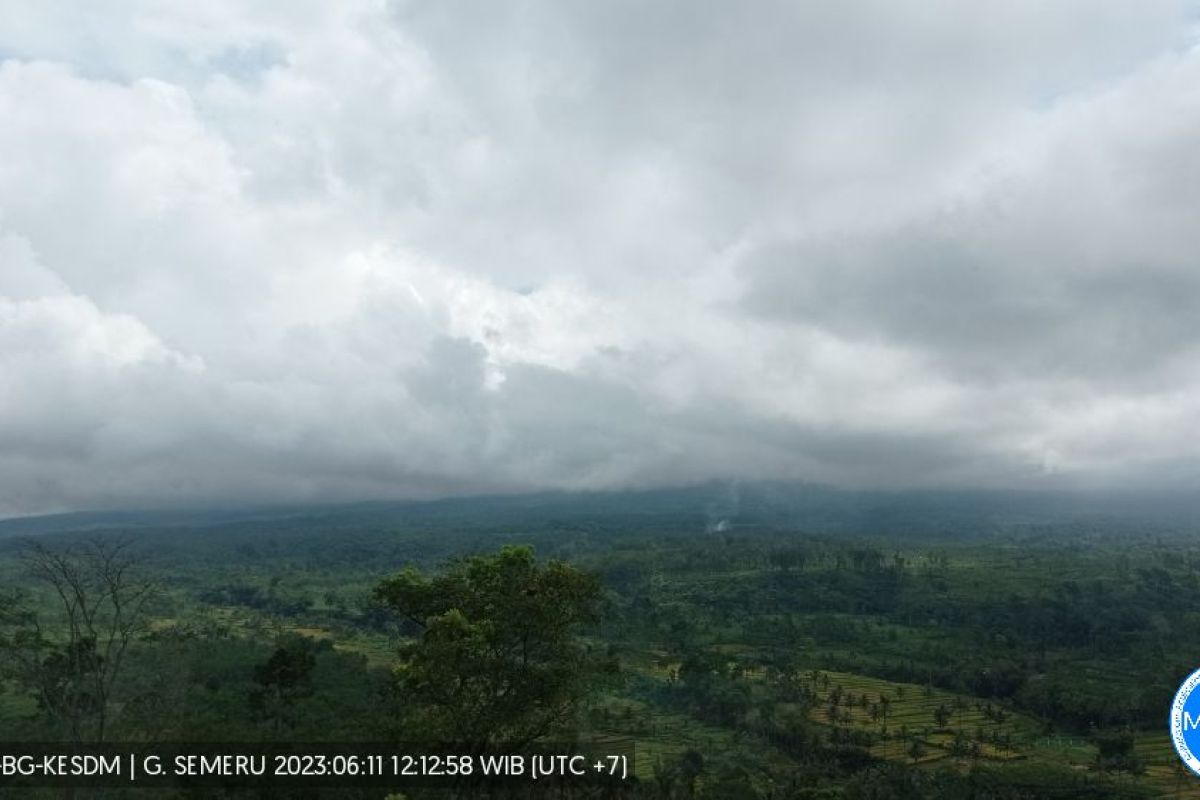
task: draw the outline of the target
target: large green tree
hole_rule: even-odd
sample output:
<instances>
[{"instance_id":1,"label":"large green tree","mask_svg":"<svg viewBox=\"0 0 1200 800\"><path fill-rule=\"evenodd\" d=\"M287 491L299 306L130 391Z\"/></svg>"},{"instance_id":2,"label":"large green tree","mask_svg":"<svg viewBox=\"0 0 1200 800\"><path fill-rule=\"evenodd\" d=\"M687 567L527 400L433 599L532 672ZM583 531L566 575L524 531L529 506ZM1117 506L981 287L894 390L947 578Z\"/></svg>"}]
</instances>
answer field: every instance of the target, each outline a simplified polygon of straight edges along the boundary
<instances>
[{"instance_id":1,"label":"large green tree","mask_svg":"<svg viewBox=\"0 0 1200 800\"><path fill-rule=\"evenodd\" d=\"M272 655L254 669L255 688L250 695L250 705L262 718L270 723L277 738L284 728L294 725L294 712L297 701L313 694L312 674L316 666L315 647L311 641L300 635L282 638Z\"/></svg>"},{"instance_id":2,"label":"large green tree","mask_svg":"<svg viewBox=\"0 0 1200 800\"><path fill-rule=\"evenodd\" d=\"M374 591L377 601L415 626L416 635L401 647L395 673L408 736L453 742L484 748L499 743L519 745L562 730L590 689L614 670L611 659L579 637L582 630L598 621L603 592L596 577L560 561L538 562L531 548L509 546L492 555L479 555L451 562L442 572L431 577L411 568L381 582Z\"/></svg>"}]
</instances>

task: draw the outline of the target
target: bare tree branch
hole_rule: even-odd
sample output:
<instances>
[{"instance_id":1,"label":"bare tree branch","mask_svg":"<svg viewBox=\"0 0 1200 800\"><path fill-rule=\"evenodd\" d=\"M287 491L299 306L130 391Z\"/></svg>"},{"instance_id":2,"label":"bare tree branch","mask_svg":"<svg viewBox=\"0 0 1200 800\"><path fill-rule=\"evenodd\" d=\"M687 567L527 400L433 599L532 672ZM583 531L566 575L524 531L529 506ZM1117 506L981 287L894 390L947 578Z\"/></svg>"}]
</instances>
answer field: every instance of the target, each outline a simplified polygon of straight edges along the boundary
<instances>
[{"instance_id":1,"label":"bare tree branch","mask_svg":"<svg viewBox=\"0 0 1200 800\"><path fill-rule=\"evenodd\" d=\"M59 613L45 623L33 613L25 616L17 656L23 680L35 693L43 710L67 729L73 741L104 741L109 731L111 699L129 647L145 624L147 606L157 591L155 582L143 575L130 538L98 536L79 543L53 549L40 541L29 542L22 555L28 574L48 590Z\"/></svg>"}]
</instances>

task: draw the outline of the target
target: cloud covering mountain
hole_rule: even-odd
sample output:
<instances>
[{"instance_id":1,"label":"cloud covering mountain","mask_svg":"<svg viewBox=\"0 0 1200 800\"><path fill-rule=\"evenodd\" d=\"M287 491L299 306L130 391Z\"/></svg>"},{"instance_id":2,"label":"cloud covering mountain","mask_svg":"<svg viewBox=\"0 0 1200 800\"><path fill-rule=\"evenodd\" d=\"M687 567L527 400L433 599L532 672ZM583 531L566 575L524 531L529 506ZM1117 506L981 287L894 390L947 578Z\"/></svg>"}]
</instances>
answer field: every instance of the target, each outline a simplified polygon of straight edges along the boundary
<instances>
[{"instance_id":1,"label":"cloud covering mountain","mask_svg":"<svg viewBox=\"0 0 1200 800\"><path fill-rule=\"evenodd\" d=\"M990 8L941 0L842 3L622 1L179 3L128 0L113 3L5 2L0 19L0 514L129 505L420 496L496 490L660 485L723 477L803 479L852 486L1190 485L1197 478L1200 401L1200 6L1193 2L1013 2Z\"/></svg>"}]
</instances>

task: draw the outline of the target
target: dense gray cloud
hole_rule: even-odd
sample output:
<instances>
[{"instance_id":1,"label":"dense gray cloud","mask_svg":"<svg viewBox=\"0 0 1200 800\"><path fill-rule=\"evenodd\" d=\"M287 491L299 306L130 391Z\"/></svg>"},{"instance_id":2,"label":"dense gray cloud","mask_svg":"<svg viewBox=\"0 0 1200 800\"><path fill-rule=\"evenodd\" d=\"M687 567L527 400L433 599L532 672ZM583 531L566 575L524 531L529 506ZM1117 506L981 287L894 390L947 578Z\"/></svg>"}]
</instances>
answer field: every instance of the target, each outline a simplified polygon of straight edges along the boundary
<instances>
[{"instance_id":1,"label":"dense gray cloud","mask_svg":"<svg viewBox=\"0 0 1200 800\"><path fill-rule=\"evenodd\" d=\"M1192 481L1199 459L1189 434L1200 427L1200 155L1200 5L1193 2L1016 2L986 9L946 0L903 3L520 2L168 3L130 0L100 6L59 2L4 3L0 15L0 514L102 506L419 496L480 491L638 486L728 477L805 479L854 486L1065 486Z\"/></svg>"}]
</instances>

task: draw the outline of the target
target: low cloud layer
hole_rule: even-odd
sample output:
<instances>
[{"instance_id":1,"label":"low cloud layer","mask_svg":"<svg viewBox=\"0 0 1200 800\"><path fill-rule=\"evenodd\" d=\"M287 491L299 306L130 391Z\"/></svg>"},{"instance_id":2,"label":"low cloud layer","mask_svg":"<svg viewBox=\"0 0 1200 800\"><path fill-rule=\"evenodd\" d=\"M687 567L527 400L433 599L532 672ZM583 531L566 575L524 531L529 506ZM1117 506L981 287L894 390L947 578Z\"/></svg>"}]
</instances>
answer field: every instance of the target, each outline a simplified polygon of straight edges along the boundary
<instances>
[{"instance_id":1,"label":"low cloud layer","mask_svg":"<svg viewBox=\"0 0 1200 800\"><path fill-rule=\"evenodd\" d=\"M527 2L511 4L403 1L167 4L129 0L99 9L44 2L6 3L0 21L0 515L95 507L405 497L557 487L600 488L673 484L719 477L803 479L849 486L1183 486L1200 475L1194 432L1200 428L1200 6L1193 2L1018 2L987 9L952 2L886 3Z\"/></svg>"}]
</instances>

